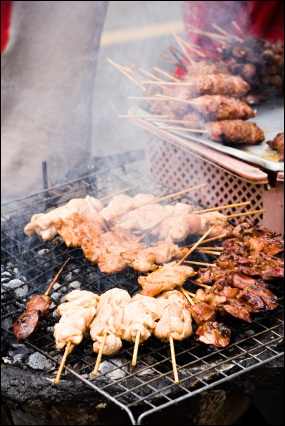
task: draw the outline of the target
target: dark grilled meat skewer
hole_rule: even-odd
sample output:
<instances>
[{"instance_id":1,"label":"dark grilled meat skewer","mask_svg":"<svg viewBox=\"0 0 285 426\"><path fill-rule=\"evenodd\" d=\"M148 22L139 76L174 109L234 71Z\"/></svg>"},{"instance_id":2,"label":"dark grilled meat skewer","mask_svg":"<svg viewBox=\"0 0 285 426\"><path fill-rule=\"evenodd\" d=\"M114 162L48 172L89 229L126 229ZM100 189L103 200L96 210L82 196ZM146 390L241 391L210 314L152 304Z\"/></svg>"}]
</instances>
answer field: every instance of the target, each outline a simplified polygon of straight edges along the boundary
<instances>
[{"instance_id":1,"label":"dark grilled meat skewer","mask_svg":"<svg viewBox=\"0 0 285 426\"><path fill-rule=\"evenodd\" d=\"M70 259L68 258L55 276L44 295L42 294L35 295L27 302L26 307L26 311L20 315L13 325L12 329L14 337L19 340L23 340L29 337L37 328L41 319L42 318L48 315L50 306L52 302L51 298L48 294L65 266Z\"/></svg>"}]
</instances>

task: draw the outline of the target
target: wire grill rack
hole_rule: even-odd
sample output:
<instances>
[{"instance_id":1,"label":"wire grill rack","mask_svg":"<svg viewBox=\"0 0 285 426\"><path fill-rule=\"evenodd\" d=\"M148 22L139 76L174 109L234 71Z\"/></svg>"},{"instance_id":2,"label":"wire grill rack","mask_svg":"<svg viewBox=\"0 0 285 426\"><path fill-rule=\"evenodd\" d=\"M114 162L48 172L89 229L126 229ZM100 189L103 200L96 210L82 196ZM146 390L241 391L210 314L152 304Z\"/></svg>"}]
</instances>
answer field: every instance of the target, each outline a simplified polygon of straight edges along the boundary
<instances>
[{"instance_id":1,"label":"wire grill rack","mask_svg":"<svg viewBox=\"0 0 285 426\"><path fill-rule=\"evenodd\" d=\"M267 314L257 315L253 323L241 323L231 319L227 323L233 332L230 346L222 349L213 348L196 341L193 336L180 342L175 341L175 352L180 384L174 384L170 348L169 343L161 341L152 337L139 346L137 366L131 366L133 346L125 341L121 351L112 357L103 357L97 377L93 377L92 373L96 358L90 337L86 336L82 344L78 345L68 357L63 375L66 380L78 379L126 411L132 424L142 424L143 420L152 413L170 406L199 393L205 391L283 356L284 305L282 292L276 288L272 291L279 296L279 307ZM144 175L135 163L107 169L103 169L66 184L46 190L41 193L2 205L1 225L2 243L2 264L12 263L27 279L29 290L28 298L34 293L43 292L67 257L72 258L58 280L59 288L55 291L63 296L72 290L75 278L81 283L81 289L88 290L100 294L111 288L117 287L127 290L131 295L140 290L137 280L138 273L131 269L108 275L101 273L95 264L91 264L83 255L81 249L75 248L68 249L60 238L56 237L53 241L43 242L38 236L26 237L22 230L33 214L46 211L66 203L71 199L84 197L88 194L97 198L128 188L128 194L133 195L140 192L148 192L160 196L170 193L168 187ZM55 315L50 315L41 323L39 329L23 343L53 361L56 370L61 360L62 352L56 350L52 329L56 321ZM2 304L2 327L12 338L11 331L12 324L23 311L24 302L13 295ZM172 202L194 202L198 194L190 193L192 198L188 195L176 197ZM134 408L139 415L135 419Z\"/></svg>"}]
</instances>

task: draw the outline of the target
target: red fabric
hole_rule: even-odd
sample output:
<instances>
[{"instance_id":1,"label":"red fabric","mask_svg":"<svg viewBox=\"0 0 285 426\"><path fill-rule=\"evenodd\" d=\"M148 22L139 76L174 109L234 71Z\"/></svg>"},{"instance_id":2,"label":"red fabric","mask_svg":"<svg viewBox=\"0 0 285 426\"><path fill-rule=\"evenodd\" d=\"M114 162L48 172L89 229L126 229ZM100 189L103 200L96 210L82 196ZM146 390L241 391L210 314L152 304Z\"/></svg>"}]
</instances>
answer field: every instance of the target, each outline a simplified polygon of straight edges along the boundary
<instances>
[{"instance_id":1,"label":"red fabric","mask_svg":"<svg viewBox=\"0 0 285 426\"><path fill-rule=\"evenodd\" d=\"M284 41L284 1L190 1L182 1L183 15L186 31L189 41L210 49L216 46L218 42L197 34L187 27L187 24L191 24L195 27L205 31L222 35L222 33L215 29L212 24L217 25L231 35L244 36L254 35L271 41L275 41L279 39ZM233 25L234 20L241 29L242 35Z\"/></svg>"},{"instance_id":2,"label":"red fabric","mask_svg":"<svg viewBox=\"0 0 285 426\"><path fill-rule=\"evenodd\" d=\"M284 41L284 1L252 1L251 4L250 17L251 15L251 31L252 35L266 39L271 41L275 41L279 39Z\"/></svg>"},{"instance_id":3,"label":"red fabric","mask_svg":"<svg viewBox=\"0 0 285 426\"><path fill-rule=\"evenodd\" d=\"M9 33L11 16L12 8L12 1L1 1L1 53L3 53L5 49L9 39Z\"/></svg>"}]
</instances>

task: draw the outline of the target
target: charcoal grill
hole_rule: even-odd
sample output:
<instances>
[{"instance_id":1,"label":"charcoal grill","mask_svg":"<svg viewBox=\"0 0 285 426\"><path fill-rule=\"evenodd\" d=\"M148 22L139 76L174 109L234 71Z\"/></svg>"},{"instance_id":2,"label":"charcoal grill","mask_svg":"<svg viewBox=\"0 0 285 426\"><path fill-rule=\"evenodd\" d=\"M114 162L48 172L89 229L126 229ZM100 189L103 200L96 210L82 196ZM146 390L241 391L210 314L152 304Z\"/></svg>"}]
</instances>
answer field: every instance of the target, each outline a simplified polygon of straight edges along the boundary
<instances>
[{"instance_id":1,"label":"charcoal grill","mask_svg":"<svg viewBox=\"0 0 285 426\"><path fill-rule=\"evenodd\" d=\"M101 167L76 180L45 190L41 193L2 205L1 227L2 241L2 335L2 365L9 371L15 367L17 376L21 369L26 376L42 374L49 388L50 398L55 402L54 392L73 390L84 395L82 385L94 394L94 398L88 400L92 407L100 407L100 398L123 411L130 424L147 424L151 416L185 404L191 398L190 404L198 395L206 395L208 391L237 383L244 374L263 367L282 363L284 354L282 345L284 321L283 291L277 284L271 289L279 298L278 308L268 314L256 315L254 323L249 324L232 320L227 322L233 332L230 346L222 349L213 348L196 341L194 336L180 342L174 342L180 384L174 384L170 350L169 344L151 338L139 346L137 366L131 367L133 346L125 341L121 351L113 357L103 357L97 377L91 376L97 356L92 350L92 341L88 336L68 357L60 382L56 387L53 383L63 352L56 350L53 335L53 326L58 319L55 315L55 309L64 295L75 288L92 291L101 294L111 288L117 287L127 290L132 295L140 290L137 280L138 273L131 269L108 275L101 273L96 264L89 263L79 248L67 248L58 236L52 241L44 242L36 235L29 238L23 234L23 229L33 214L48 211L63 204L76 197L84 197L88 194L97 199L128 187L128 194L133 195L140 192L148 192L160 196L173 192L166 186L145 175L140 162L134 162L109 168ZM67 257L71 258L50 295L53 300L50 315L40 323L39 329L24 342L16 342L11 333L12 324L25 309L25 302L35 293L43 293ZM174 198L173 202L181 201L195 203L195 192ZM17 293L14 286L7 284L9 274L15 275L18 280ZM31 360L36 358L44 361L44 366L32 365ZM5 388L2 392L2 397L7 398L9 393ZM93 424L84 419L84 423L59 423L64 424ZM210 256L196 260L213 261ZM16 385L21 393L21 377ZM16 354L19 346L24 353ZM121 424L120 417L113 424ZM48 424L31 422L25 424ZM196 290L189 285L189 290Z\"/></svg>"}]
</instances>

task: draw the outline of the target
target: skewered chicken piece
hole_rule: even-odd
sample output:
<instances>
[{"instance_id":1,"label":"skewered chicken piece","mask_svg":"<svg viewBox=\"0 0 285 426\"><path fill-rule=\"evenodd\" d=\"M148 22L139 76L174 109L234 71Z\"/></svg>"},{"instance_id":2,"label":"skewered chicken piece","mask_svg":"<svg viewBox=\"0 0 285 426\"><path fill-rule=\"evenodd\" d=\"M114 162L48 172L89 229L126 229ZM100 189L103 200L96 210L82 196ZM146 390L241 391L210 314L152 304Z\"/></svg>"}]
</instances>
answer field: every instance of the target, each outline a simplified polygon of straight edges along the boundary
<instances>
[{"instance_id":1,"label":"skewered chicken piece","mask_svg":"<svg viewBox=\"0 0 285 426\"><path fill-rule=\"evenodd\" d=\"M198 336L198 340L206 344L210 344L216 347L225 347L229 344L231 336L231 329L224 324L220 322L214 321L207 321L198 327L196 331L196 335Z\"/></svg>"},{"instance_id":2,"label":"skewered chicken piece","mask_svg":"<svg viewBox=\"0 0 285 426\"><path fill-rule=\"evenodd\" d=\"M64 220L74 213L85 216L92 213L97 213L101 211L103 207L103 205L101 201L92 197L88 195L84 199L76 198L71 200L66 204L51 211L47 213L42 213L36 214L32 217L30 222L25 226L24 231L27 236L31 236L35 231L44 241L49 240L54 237L57 233L55 222L59 219Z\"/></svg>"},{"instance_id":3,"label":"skewered chicken piece","mask_svg":"<svg viewBox=\"0 0 285 426\"><path fill-rule=\"evenodd\" d=\"M190 336L192 332L191 307L181 292L176 290L171 291L165 291L160 295L157 298L158 301L163 301L164 303L162 316L156 324L154 331L154 335L158 338L162 340L170 340L170 336L175 340L182 340Z\"/></svg>"},{"instance_id":4,"label":"skewered chicken piece","mask_svg":"<svg viewBox=\"0 0 285 426\"><path fill-rule=\"evenodd\" d=\"M264 132L254 123L236 119L234 120L230 120L210 121L205 124L205 128L209 133L209 137L214 141L220 142L228 145L235 144L247 144L256 145L261 143L265 138Z\"/></svg>"},{"instance_id":5,"label":"skewered chicken piece","mask_svg":"<svg viewBox=\"0 0 285 426\"><path fill-rule=\"evenodd\" d=\"M142 295L153 296L157 295L163 291L175 289L177 286L181 286L186 280L187 278L196 275L195 271L191 267L183 265L179 265L175 262L171 262L160 267L156 270L147 276L138 276L138 283L142 286L143 290L141 292Z\"/></svg>"},{"instance_id":6,"label":"skewered chicken piece","mask_svg":"<svg viewBox=\"0 0 285 426\"><path fill-rule=\"evenodd\" d=\"M99 296L89 291L73 290L66 297L67 301L59 305L56 311L61 317L58 323L54 327L54 335L56 342L56 348L60 350L66 346L68 342L72 342L69 348L69 353L73 350L74 346L80 344L83 338L83 334L90 328L90 324L96 313L97 304L99 300Z\"/></svg>"},{"instance_id":7,"label":"skewered chicken piece","mask_svg":"<svg viewBox=\"0 0 285 426\"><path fill-rule=\"evenodd\" d=\"M172 242L176 242L183 241L188 235L202 235L210 228L214 227L209 235L214 236L225 234L231 234L233 226L229 224L226 216L217 212L207 212L209 213L197 214L192 213L184 215L170 216L158 224L150 234L161 240Z\"/></svg>"},{"instance_id":8,"label":"skewered chicken piece","mask_svg":"<svg viewBox=\"0 0 285 426\"><path fill-rule=\"evenodd\" d=\"M94 342L93 347L94 352L98 353L101 348L101 353L105 355L112 355L119 351L122 346L121 338L123 330L122 322L123 320L124 307L131 302L131 297L127 291L118 288L114 288L107 291L100 296L96 314L90 326L90 333L91 337ZM103 347L102 349L102 344L104 341Z\"/></svg>"},{"instance_id":9,"label":"skewered chicken piece","mask_svg":"<svg viewBox=\"0 0 285 426\"><path fill-rule=\"evenodd\" d=\"M107 226L103 218L98 215L98 213L91 213L87 215L81 215L77 213L74 213L64 219L60 218L54 221L54 226L58 235L60 235L64 241L67 247L77 247L81 246L82 242L89 239L98 234L102 234L108 230Z\"/></svg>"},{"instance_id":10,"label":"skewered chicken piece","mask_svg":"<svg viewBox=\"0 0 285 426\"><path fill-rule=\"evenodd\" d=\"M99 267L102 272L109 273L121 271L129 265L121 256L121 252L132 250L141 250L147 247L144 243L138 242L137 239L130 231L122 229L116 229L112 232L107 232L103 234L89 235L82 241L81 246L82 249L86 258L92 262L97 262Z\"/></svg>"},{"instance_id":11,"label":"skewered chicken piece","mask_svg":"<svg viewBox=\"0 0 285 426\"><path fill-rule=\"evenodd\" d=\"M151 194L139 193L132 197L125 194L121 194L113 197L109 203L107 207L103 208L100 213L105 220L109 221L118 216L120 217L131 210L136 209L141 206L147 204L154 202L157 197Z\"/></svg>"},{"instance_id":12,"label":"skewered chicken piece","mask_svg":"<svg viewBox=\"0 0 285 426\"><path fill-rule=\"evenodd\" d=\"M121 339L135 343L137 334L139 331L139 343L141 343L150 337L156 325L156 321L160 319L163 313L164 303L159 299L139 294L133 296L130 302L123 307L122 330Z\"/></svg>"},{"instance_id":13,"label":"skewered chicken piece","mask_svg":"<svg viewBox=\"0 0 285 426\"><path fill-rule=\"evenodd\" d=\"M181 259L185 255L188 250L187 248L182 248L175 244L162 241L158 241L156 245L142 249L122 252L121 256L132 268L141 272L146 272L153 271L157 269L159 264L165 263L174 258Z\"/></svg>"}]
</instances>

